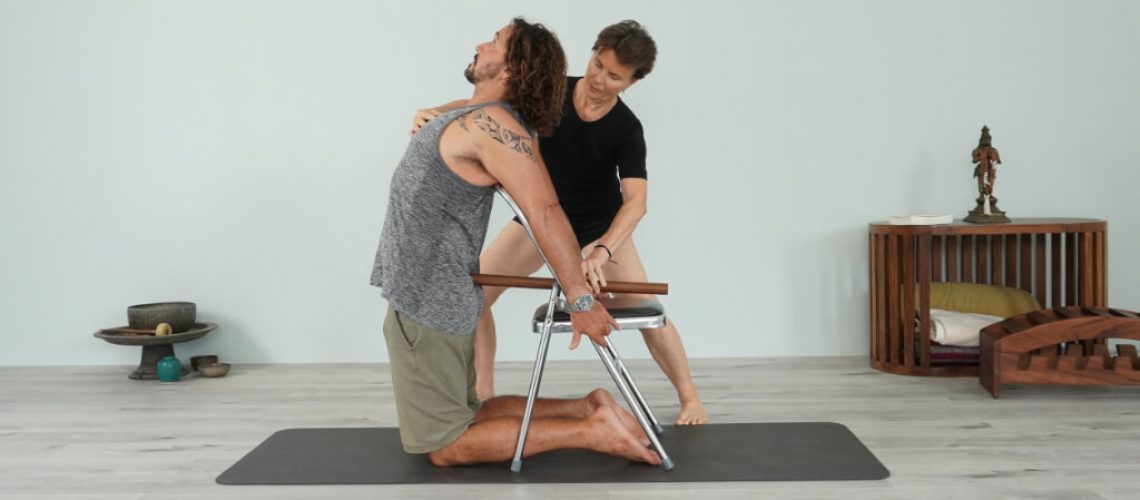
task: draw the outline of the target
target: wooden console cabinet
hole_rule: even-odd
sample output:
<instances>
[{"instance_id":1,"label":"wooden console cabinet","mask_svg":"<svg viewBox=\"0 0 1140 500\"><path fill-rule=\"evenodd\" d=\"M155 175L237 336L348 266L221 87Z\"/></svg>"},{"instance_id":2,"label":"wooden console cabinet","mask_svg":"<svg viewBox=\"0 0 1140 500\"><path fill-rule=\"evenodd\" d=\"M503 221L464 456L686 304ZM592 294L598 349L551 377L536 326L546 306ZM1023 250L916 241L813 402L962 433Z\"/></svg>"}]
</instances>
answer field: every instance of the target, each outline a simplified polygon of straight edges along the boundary
<instances>
[{"instance_id":1,"label":"wooden console cabinet","mask_svg":"<svg viewBox=\"0 0 1140 500\"><path fill-rule=\"evenodd\" d=\"M1107 303L1106 263L1107 224L1104 220L1069 218L1021 218L1005 224L972 224L958 221L945 225L908 226L873 223L869 225L870 339L870 365L879 370L897 374L978 376L978 366L932 365L930 354L930 283L943 281L990 284L1019 288L1031 293L1044 308L1071 306L1105 307ZM917 312L918 332L914 326Z\"/></svg>"}]
</instances>

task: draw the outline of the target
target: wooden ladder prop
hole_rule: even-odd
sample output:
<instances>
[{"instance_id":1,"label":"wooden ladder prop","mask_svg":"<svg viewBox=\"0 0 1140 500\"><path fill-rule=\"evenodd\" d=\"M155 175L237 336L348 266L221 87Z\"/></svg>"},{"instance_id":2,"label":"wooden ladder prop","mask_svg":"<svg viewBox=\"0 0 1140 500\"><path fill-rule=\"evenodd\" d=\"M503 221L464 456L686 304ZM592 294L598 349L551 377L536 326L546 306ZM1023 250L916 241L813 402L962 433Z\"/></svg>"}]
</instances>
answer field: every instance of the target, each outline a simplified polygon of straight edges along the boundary
<instances>
[{"instance_id":1,"label":"wooden ladder prop","mask_svg":"<svg viewBox=\"0 0 1140 500\"><path fill-rule=\"evenodd\" d=\"M980 351L981 359L980 382L995 398L1000 397L1001 384L1126 385L1140 384L1140 360L1135 346L1127 344L1117 345L1117 356L1112 356L1105 341L1110 338L1140 340L1140 316L1136 312L1109 308L1079 307L1059 307L1036 311L1012 317L984 328L980 331Z\"/></svg>"}]
</instances>

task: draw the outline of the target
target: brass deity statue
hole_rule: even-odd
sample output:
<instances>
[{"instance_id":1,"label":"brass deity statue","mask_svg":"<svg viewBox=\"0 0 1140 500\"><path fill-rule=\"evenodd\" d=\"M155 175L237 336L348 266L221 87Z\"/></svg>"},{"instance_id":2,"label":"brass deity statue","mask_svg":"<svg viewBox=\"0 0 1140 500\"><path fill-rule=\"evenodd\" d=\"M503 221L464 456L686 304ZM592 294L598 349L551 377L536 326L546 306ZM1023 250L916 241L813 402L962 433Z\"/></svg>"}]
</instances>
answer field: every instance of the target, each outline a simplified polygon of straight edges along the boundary
<instances>
[{"instance_id":1,"label":"brass deity statue","mask_svg":"<svg viewBox=\"0 0 1140 500\"><path fill-rule=\"evenodd\" d=\"M1001 163L999 152L992 146L992 140L987 126L983 126L982 133L978 147L972 151L972 160L975 164L974 175L978 181L979 196L976 200L977 205L964 220L973 223L1007 223L1011 220L997 206L997 199L993 195L993 186L996 179L996 165Z\"/></svg>"}]
</instances>

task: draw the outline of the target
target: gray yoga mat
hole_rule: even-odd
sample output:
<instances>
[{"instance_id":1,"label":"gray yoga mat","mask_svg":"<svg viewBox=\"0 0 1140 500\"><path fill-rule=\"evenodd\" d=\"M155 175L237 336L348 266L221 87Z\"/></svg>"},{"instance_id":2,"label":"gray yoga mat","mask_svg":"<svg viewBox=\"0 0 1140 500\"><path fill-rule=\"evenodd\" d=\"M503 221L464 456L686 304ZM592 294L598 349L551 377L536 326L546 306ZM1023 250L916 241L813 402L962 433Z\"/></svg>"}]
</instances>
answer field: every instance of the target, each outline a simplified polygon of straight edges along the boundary
<instances>
[{"instance_id":1,"label":"gray yoga mat","mask_svg":"<svg viewBox=\"0 0 1140 500\"><path fill-rule=\"evenodd\" d=\"M684 427L666 426L661 442L677 466L671 471L584 450L560 450L524 459L521 473L511 473L508 462L448 468L433 467L424 455L409 455L402 451L397 428L333 428L287 429L275 433L218 477L216 482L229 485L342 484L533 483L570 483L771 481L877 480L889 477L889 472L845 426L834 423L743 423Z\"/></svg>"}]
</instances>

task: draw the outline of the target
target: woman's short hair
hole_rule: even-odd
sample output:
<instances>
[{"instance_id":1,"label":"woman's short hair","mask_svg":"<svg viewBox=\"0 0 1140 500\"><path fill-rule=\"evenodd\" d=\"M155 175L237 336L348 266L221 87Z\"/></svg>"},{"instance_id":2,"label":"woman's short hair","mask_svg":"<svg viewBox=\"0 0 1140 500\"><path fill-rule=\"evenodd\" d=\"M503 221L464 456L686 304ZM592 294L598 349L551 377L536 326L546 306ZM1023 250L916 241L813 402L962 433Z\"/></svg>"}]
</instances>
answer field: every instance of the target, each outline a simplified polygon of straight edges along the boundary
<instances>
[{"instance_id":1,"label":"woman's short hair","mask_svg":"<svg viewBox=\"0 0 1140 500\"><path fill-rule=\"evenodd\" d=\"M613 50L619 62L623 65L634 69L633 78L637 80L642 79L652 71L657 52L655 42L642 25L635 20L626 20L606 27L599 33L592 49L594 51L609 49Z\"/></svg>"}]
</instances>

